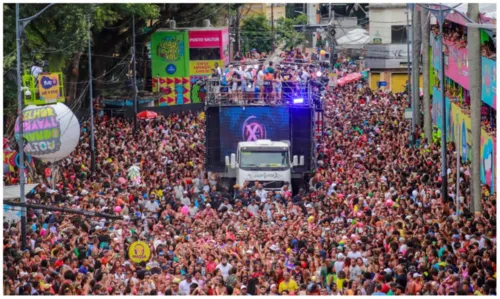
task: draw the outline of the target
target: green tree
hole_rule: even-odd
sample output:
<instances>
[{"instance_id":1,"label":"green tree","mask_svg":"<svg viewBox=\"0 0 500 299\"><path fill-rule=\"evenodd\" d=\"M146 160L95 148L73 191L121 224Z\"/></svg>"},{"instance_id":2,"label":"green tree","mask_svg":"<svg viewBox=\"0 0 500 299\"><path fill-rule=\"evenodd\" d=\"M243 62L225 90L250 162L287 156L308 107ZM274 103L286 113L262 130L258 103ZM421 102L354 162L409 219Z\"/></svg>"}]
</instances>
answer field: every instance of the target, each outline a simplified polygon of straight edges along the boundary
<instances>
[{"instance_id":1,"label":"green tree","mask_svg":"<svg viewBox=\"0 0 500 299\"><path fill-rule=\"evenodd\" d=\"M279 43L283 44L283 49L292 49L302 44L306 41L306 37L304 33L298 32L294 26L297 25L303 25L307 24L307 17L304 15L300 15L295 18L286 18L282 17L277 20L276 33L277 31L277 39Z\"/></svg>"},{"instance_id":2,"label":"green tree","mask_svg":"<svg viewBox=\"0 0 500 299\"><path fill-rule=\"evenodd\" d=\"M130 52L132 37L131 17L135 15L137 63L138 78L147 75L145 71L149 62L145 48L152 34L159 29L167 27L169 20L177 20L178 27L201 26L203 19L210 19L215 25L224 5L218 4L138 4L132 3L116 4L106 3L98 4L57 4L46 11L26 27L22 39L22 70L27 70L38 61L48 61L48 66L43 70L64 72L67 100L68 104L84 95L88 81L87 28L87 15L91 15L93 77L97 78L94 85L95 95L107 90L113 92L122 92L123 86L110 90L108 83L112 76L120 78L115 72L126 73L131 67ZM17 105L16 67L15 4L4 4L4 104L4 108L15 109ZM20 4L20 17L24 18L35 14L44 8L47 4Z\"/></svg>"},{"instance_id":3,"label":"green tree","mask_svg":"<svg viewBox=\"0 0 500 299\"><path fill-rule=\"evenodd\" d=\"M241 27L241 33L243 45L243 49L248 50L254 48L258 50L258 52L268 52L272 51L272 36L271 27L267 19L263 14L249 16L245 18Z\"/></svg>"}]
</instances>

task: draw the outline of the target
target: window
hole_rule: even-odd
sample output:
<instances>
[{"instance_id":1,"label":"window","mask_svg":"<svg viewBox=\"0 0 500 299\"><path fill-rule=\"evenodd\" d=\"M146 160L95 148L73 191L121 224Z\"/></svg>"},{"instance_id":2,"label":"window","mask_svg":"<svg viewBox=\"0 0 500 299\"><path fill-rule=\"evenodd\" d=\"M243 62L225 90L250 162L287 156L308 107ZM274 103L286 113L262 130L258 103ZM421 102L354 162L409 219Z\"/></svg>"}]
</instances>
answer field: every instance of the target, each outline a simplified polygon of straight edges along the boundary
<instances>
[{"instance_id":1,"label":"window","mask_svg":"<svg viewBox=\"0 0 500 299\"><path fill-rule=\"evenodd\" d=\"M205 60L220 60L220 48L190 48L190 60L194 61Z\"/></svg>"},{"instance_id":2,"label":"window","mask_svg":"<svg viewBox=\"0 0 500 299\"><path fill-rule=\"evenodd\" d=\"M252 151L254 152L246 151L241 151L241 161L240 166L241 168L256 167L275 167L279 168L284 167L288 167L289 163L288 162L288 152L284 151L283 152L279 151Z\"/></svg>"},{"instance_id":3,"label":"window","mask_svg":"<svg viewBox=\"0 0 500 299\"><path fill-rule=\"evenodd\" d=\"M404 25L394 25L396 26L391 26L391 39L393 44L403 44L407 42L407 31Z\"/></svg>"}]
</instances>

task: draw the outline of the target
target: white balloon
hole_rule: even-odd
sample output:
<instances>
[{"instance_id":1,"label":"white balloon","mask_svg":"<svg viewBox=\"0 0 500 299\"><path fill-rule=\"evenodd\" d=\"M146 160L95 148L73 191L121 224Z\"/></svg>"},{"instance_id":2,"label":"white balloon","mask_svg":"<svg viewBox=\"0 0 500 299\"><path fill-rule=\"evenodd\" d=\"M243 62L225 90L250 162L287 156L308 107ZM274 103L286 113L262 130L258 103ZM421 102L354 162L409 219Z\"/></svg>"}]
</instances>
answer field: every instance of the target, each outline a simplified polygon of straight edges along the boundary
<instances>
[{"instance_id":1,"label":"white balloon","mask_svg":"<svg viewBox=\"0 0 500 299\"><path fill-rule=\"evenodd\" d=\"M63 102L51 105L39 106L29 105L23 111L23 136L28 142L25 146L25 153L34 157L42 159L43 161L56 162L70 155L77 145L80 137L80 125L77 118L71 110ZM19 131L18 122L17 120L15 130L17 139L19 136Z\"/></svg>"}]
</instances>

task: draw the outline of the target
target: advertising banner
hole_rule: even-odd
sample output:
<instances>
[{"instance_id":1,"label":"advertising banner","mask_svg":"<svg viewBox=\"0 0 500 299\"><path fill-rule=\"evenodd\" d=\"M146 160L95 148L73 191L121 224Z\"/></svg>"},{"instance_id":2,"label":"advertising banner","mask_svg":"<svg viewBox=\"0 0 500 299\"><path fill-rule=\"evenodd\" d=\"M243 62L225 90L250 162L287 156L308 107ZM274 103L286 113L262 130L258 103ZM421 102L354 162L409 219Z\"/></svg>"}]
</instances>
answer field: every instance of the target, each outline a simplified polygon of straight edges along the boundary
<instances>
[{"instance_id":1,"label":"advertising banner","mask_svg":"<svg viewBox=\"0 0 500 299\"><path fill-rule=\"evenodd\" d=\"M45 74L39 74L38 79L39 95L40 99L46 103L56 103L61 96L60 85L60 80L59 73L49 73Z\"/></svg>"},{"instance_id":2,"label":"advertising banner","mask_svg":"<svg viewBox=\"0 0 500 299\"><path fill-rule=\"evenodd\" d=\"M464 113L462 109L457 105L453 103L446 97L447 115L446 114L447 133L447 138L448 142L457 142L457 137L460 145L459 152L463 161L472 159L471 149L472 147L471 140L471 120L470 115ZM488 134L484 129L481 129L481 139L480 143L481 151L480 155L481 159L481 167L480 169L481 183L486 184L490 187L491 192L494 192L496 165L495 155L496 149L496 140L493 135ZM433 122L442 131L442 107L440 97L441 94L439 89L434 86L433 91L432 116Z\"/></svg>"},{"instance_id":3,"label":"advertising banner","mask_svg":"<svg viewBox=\"0 0 500 299\"><path fill-rule=\"evenodd\" d=\"M199 31L189 31L189 48L221 48L221 30L215 31L201 30Z\"/></svg>"},{"instance_id":4,"label":"advertising banner","mask_svg":"<svg viewBox=\"0 0 500 299\"><path fill-rule=\"evenodd\" d=\"M165 31L167 32L156 32L152 37L151 47L152 55L152 78L159 77L184 77L188 76L188 67L189 55L187 37L187 32Z\"/></svg>"},{"instance_id":5,"label":"advertising banner","mask_svg":"<svg viewBox=\"0 0 500 299\"><path fill-rule=\"evenodd\" d=\"M430 36L430 44L432 51L432 60L431 58L432 67L437 71L441 70L440 69L440 58L439 60L440 50L439 43L436 39L434 34L431 31Z\"/></svg>"},{"instance_id":6,"label":"advertising banner","mask_svg":"<svg viewBox=\"0 0 500 299\"><path fill-rule=\"evenodd\" d=\"M445 75L466 89L470 91L469 84L468 56L468 52L467 48L458 48L457 45L445 45L446 52L445 56L447 59L447 64L445 64Z\"/></svg>"},{"instance_id":7,"label":"advertising banner","mask_svg":"<svg viewBox=\"0 0 500 299\"><path fill-rule=\"evenodd\" d=\"M137 264L141 262L145 262L149 260L151 253L149 246L146 242L141 241L137 241L133 243L132 243L129 248L129 256L132 261Z\"/></svg>"},{"instance_id":8,"label":"advertising banner","mask_svg":"<svg viewBox=\"0 0 500 299\"><path fill-rule=\"evenodd\" d=\"M222 60L201 60L199 61L190 61L190 75L194 76L199 75L208 75L212 74L212 69L216 68L215 65L217 63L219 67L223 68L223 64Z\"/></svg>"},{"instance_id":9,"label":"advertising banner","mask_svg":"<svg viewBox=\"0 0 500 299\"><path fill-rule=\"evenodd\" d=\"M488 105L496 110L496 88L497 84L496 79L496 61L483 57L482 58L482 93L481 97L482 101Z\"/></svg>"}]
</instances>

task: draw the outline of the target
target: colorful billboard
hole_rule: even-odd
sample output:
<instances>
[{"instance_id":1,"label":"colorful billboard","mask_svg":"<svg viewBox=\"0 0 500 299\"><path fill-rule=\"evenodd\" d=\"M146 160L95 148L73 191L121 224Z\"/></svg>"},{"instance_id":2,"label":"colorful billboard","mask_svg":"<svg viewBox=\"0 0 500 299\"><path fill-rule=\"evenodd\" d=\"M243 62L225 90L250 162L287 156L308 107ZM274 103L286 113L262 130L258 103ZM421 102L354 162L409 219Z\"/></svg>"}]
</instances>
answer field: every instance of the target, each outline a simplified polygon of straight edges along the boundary
<instances>
[{"instance_id":1,"label":"colorful billboard","mask_svg":"<svg viewBox=\"0 0 500 299\"><path fill-rule=\"evenodd\" d=\"M483 57L482 58L482 93L481 97L482 101L488 105L496 110L496 88L497 84L496 79L496 61Z\"/></svg>"},{"instance_id":2,"label":"colorful billboard","mask_svg":"<svg viewBox=\"0 0 500 299\"><path fill-rule=\"evenodd\" d=\"M457 45L445 44L444 46L445 50L444 54L445 64L445 75L466 89L470 91L469 82L468 56L468 52L467 48L458 48Z\"/></svg>"},{"instance_id":3,"label":"colorful billboard","mask_svg":"<svg viewBox=\"0 0 500 299\"><path fill-rule=\"evenodd\" d=\"M186 31L165 31L163 32L156 32L152 37L152 78L159 77L163 78L168 77L184 77L188 76L189 61L188 40Z\"/></svg>"},{"instance_id":4,"label":"colorful billboard","mask_svg":"<svg viewBox=\"0 0 500 299\"><path fill-rule=\"evenodd\" d=\"M221 30L199 30L197 31L189 31L189 48L220 48L222 44Z\"/></svg>"},{"instance_id":5,"label":"colorful billboard","mask_svg":"<svg viewBox=\"0 0 500 299\"><path fill-rule=\"evenodd\" d=\"M36 78L28 72L26 72L22 77L23 85L29 89L29 94L26 90L23 94L25 106L32 105L41 105L52 104L65 101L63 73L42 73Z\"/></svg>"},{"instance_id":6,"label":"colorful billboard","mask_svg":"<svg viewBox=\"0 0 500 299\"><path fill-rule=\"evenodd\" d=\"M38 77L39 96L41 100L48 104L49 103L56 103L61 96L60 85L60 78L59 73L49 73L45 74L40 74Z\"/></svg>"},{"instance_id":7,"label":"colorful billboard","mask_svg":"<svg viewBox=\"0 0 500 299\"><path fill-rule=\"evenodd\" d=\"M190 75L195 75L193 76L200 75L207 75L212 74L212 69L216 68L215 64L222 68L223 64L222 60L209 60L205 61L201 60L203 61L190 61Z\"/></svg>"},{"instance_id":8,"label":"colorful billboard","mask_svg":"<svg viewBox=\"0 0 500 299\"><path fill-rule=\"evenodd\" d=\"M459 106L453 103L446 97L447 116L446 114L447 134L447 140L450 142L456 142L457 138L460 145L459 150L462 160L471 160L472 156L471 151L472 146L471 141L472 136L471 131L471 120L469 115L465 114ZM480 172L481 182L488 185L492 193L495 189L496 157L496 140L494 136L489 134L483 129L481 129L480 149L481 165ZM433 122L442 131L442 125L441 121L442 117L441 93L439 89L434 86L433 90L432 116Z\"/></svg>"}]
</instances>

